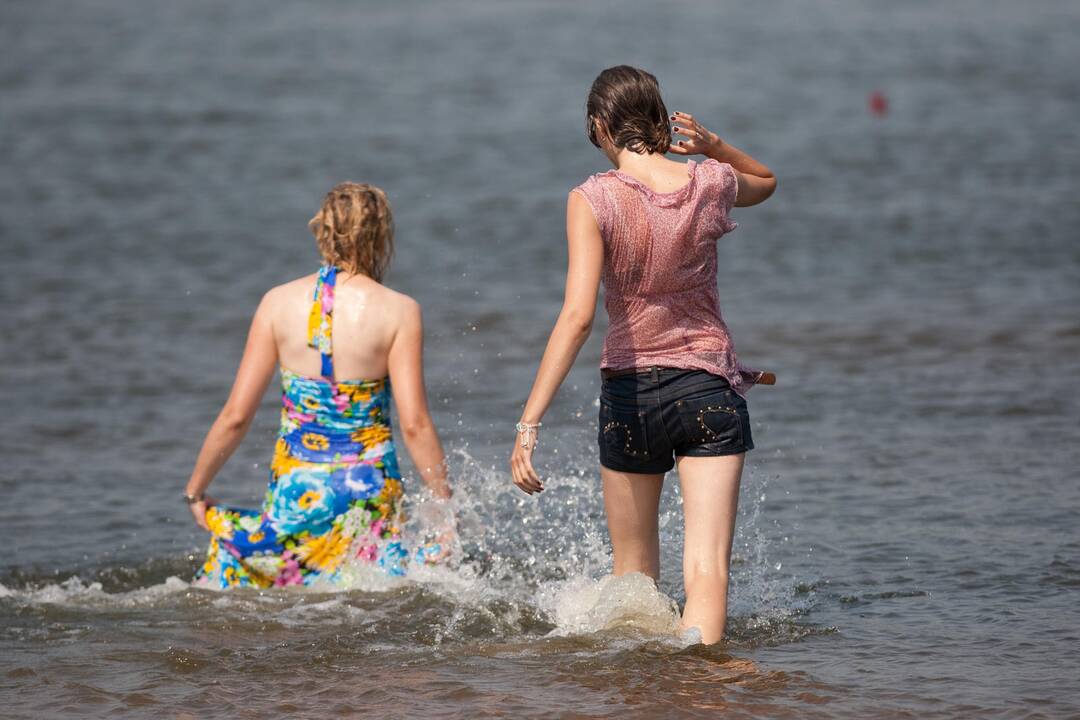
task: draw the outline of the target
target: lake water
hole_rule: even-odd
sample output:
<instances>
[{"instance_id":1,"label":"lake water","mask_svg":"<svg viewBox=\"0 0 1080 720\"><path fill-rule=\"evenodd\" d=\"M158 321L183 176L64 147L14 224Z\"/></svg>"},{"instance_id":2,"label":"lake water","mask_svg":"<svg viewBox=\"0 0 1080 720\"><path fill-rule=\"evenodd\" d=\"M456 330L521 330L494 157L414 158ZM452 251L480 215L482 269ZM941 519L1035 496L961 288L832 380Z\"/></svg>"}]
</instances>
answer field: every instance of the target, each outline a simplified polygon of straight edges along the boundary
<instances>
[{"instance_id":1,"label":"lake water","mask_svg":"<svg viewBox=\"0 0 1080 720\"><path fill-rule=\"evenodd\" d=\"M1079 7L1069 2L574 3L570 2L43 2L0 7L0 242L3 247L0 470L0 715L7 717L639 717L1064 717L1080 715L1080 282ZM513 428L562 297L565 193L606 162L583 136L585 91L599 69L622 61L646 67L659 76L670 108L690 112L776 169L780 191L765 206L735 211L741 228L721 241L720 298L744 363L777 372L779 384L750 393L755 440L741 497L729 641L716 647L686 646L669 633L682 592L680 498L671 477L664 496L662 596L632 577L612 581L594 443L602 318L547 418L539 460L549 491L530 499L511 486L505 467ZM347 178L384 186L396 209L399 251L388 282L423 302L427 326L427 377L438 424L452 459L464 550L457 566L421 569L397 585L359 571L348 592L201 592L186 585L206 548L179 497L203 435L227 394L252 310L267 287L314 270L318 259L305 225L330 185ZM273 389L247 440L213 486L221 499L250 506L261 498L277 422ZM872 91L889 99L884 117L867 109Z\"/></svg>"}]
</instances>

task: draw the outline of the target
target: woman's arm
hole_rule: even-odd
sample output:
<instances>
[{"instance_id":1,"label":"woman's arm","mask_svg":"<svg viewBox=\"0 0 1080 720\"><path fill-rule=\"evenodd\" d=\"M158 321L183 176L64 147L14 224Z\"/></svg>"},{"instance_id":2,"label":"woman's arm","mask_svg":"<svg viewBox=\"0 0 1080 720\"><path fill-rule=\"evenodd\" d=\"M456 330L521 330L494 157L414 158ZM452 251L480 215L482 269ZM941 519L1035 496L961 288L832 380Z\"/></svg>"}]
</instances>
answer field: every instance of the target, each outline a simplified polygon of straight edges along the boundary
<instances>
[{"instance_id":1,"label":"woman's arm","mask_svg":"<svg viewBox=\"0 0 1080 720\"><path fill-rule=\"evenodd\" d=\"M569 262L563 306L550 337L521 418L522 423L533 425L539 423L569 371L581 348L591 334L603 264L603 242L590 206L580 193L571 192L567 208L567 230ZM516 438L510 461L514 483L529 495L543 490L543 485L531 462L536 435L532 433L522 433Z\"/></svg>"},{"instance_id":2,"label":"woman's arm","mask_svg":"<svg viewBox=\"0 0 1080 720\"><path fill-rule=\"evenodd\" d=\"M423 481L436 497L444 499L451 497L444 452L428 408L423 372L423 325L420 305L409 298L404 309L402 322L391 345L388 358L389 373L404 443Z\"/></svg>"},{"instance_id":3,"label":"woman's arm","mask_svg":"<svg viewBox=\"0 0 1080 720\"><path fill-rule=\"evenodd\" d=\"M672 122L679 123L673 127L675 133L686 137L686 140L680 140L672 145L671 152L678 154L703 154L710 158L730 164L735 171L738 185L738 193L735 205L741 207L754 205L762 202L772 195L776 188L776 178L769 168L746 153L723 141L717 134L710 131L695 120L691 115L676 111L671 117Z\"/></svg>"},{"instance_id":4,"label":"woman's arm","mask_svg":"<svg viewBox=\"0 0 1080 720\"><path fill-rule=\"evenodd\" d=\"M261 302L253 318L246 345L230 395L208 433L204 441L185 491L189 496L202 497L217 473L233 453L246 434L277 365L277 351L270 319L269 292ZM205 519L207 503L202 500L189 505L196 523L208 530Z\"/></svg>"}]
</instances>

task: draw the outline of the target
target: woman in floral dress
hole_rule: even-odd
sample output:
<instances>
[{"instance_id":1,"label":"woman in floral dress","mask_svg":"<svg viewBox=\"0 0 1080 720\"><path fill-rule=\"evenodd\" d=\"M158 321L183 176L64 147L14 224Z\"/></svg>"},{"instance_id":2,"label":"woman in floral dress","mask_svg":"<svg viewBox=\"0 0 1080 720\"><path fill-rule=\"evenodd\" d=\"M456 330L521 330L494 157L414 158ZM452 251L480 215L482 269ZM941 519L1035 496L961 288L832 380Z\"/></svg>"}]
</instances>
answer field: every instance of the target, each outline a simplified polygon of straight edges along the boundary
<instances>
[{"instance_id":1,"label":"woman in floral dress","mask_svg":"<svg viewBox=\"0 0 1080 720\"><path fill-rule=\"evenodd\" d=\"M413 300L380 284L393 249L391 209L383 191L367 184L342 183L329 192L310 226L324 261L320 271L269 290L256 311L232 392L206 437L184 495L196 522L212 534L207 558L194 584L213 588L332 584L343 577L342 569L358 561L375 564L391 574L403 574L408 555L400 540L400 505L403 493L390 422L391 386L405 444L424 482L438 499L450 497L444 454L428 410L422 370L422 323L420 306ZM264 391L278 367L283 381L281 423L270 471L270 482L261 510L223 506L204 494L208 486L246 434ZM445 551L429 546L422 557Z\"/></svg>"}]
</instances>

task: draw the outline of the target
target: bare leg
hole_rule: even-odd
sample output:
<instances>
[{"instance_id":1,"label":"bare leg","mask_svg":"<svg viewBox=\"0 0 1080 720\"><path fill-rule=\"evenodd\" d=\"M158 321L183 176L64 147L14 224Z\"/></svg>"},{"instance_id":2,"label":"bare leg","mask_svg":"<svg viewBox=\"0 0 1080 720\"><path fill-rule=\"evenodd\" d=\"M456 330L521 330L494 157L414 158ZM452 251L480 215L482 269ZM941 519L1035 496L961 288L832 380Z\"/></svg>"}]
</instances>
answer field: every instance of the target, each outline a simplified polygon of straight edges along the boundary
<instances>
[{"instance_id":1,"label":"bare leg","mask_svg":"<svg viewBox=\"0 0 1080 720\"><path fill-rule=\"evenodd\" d=\"M601 467L605 511L614 554L614 575L621 575L640 571L658 581L659 571L658 510L664 475L620 472Z\"/></svg>"},{"instance_id":2,"label":"bare leg","mask_svg":"<svg viewBox=\"0 0 1080 720\"><path fill-rule=\"evenodd\" d=\"M682 620L683 628L698 627L704 643L711 644L722 639L726 624L729 569L741 476L745 453L716 457L677 457L683 499L685 528L684 539L684 581L687 599Z\"/></svg>"}]
</instances>

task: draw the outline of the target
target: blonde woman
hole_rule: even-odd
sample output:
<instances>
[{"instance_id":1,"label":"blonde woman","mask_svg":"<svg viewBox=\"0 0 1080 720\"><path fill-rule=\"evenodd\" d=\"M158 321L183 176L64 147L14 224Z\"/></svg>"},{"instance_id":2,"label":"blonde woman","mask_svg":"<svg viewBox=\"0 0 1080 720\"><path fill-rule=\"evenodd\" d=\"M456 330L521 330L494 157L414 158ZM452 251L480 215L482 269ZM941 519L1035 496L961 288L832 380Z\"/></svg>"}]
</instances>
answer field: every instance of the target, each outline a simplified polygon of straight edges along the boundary
<instances>
[{"instance_id":1,"label":"blonde woman","mask_svg":"<svg viewBox=\"0 0 1080 720\"><path fill-rule=\"evenodd\" d=\"M599 443L602 485L616 576L637 571L659 579L658 506L665 474L678 464L685 518L684 574L686 597L682 626L699 630L703 643L717 642L724 633L727 608L728 570L744 456L753 446L745 394L753 384L768 380L767 375L741 366L720 311L717 288L717 240L737 226L728 216L732 207L754 205L768 199L777 184L769 168L725 142L686 113L668 114L655 77L635 67L621 66L605 69L594 81L587 100L587 135L616 168L593 176L570 193L567 212L569 259L564 307L553 330L519 423L510 465L515 484L530 495L544 489L531 461L542 417L590 333L601 280L610 323L601 360L602 385L599 418ZM706 160L682 163L664 157L668 151L680 155L704 154Z\"/></svg>"},{"instance_id":2,"label":"blonde woman","mask_svg":"<svg viewBox=\"0 0 1080 720\"><path fill-rule=\"evenodd\" d=\"M335 582L347 562L372 562L392 574L403 574L408 555L399 538L398 509L403 493L391 428L391 386L405 444L424 482L438 498L450 497L443 450L428 410L422 367L422 318L418 302L381 284L393 251L392 211L383 191L369 184L342 183L328 192L317 215L309 222L324 263L318 272L270 289L256 310L231 394L206 436L184 496L196 523L212 533L208 556L194 583L210 587L310 585ZM280 430L271 465L269 487L261 510L224 507L206 496L206 489L246 434L268 383L279 368L283 388Z\"/></svg>"}]
</instances>

